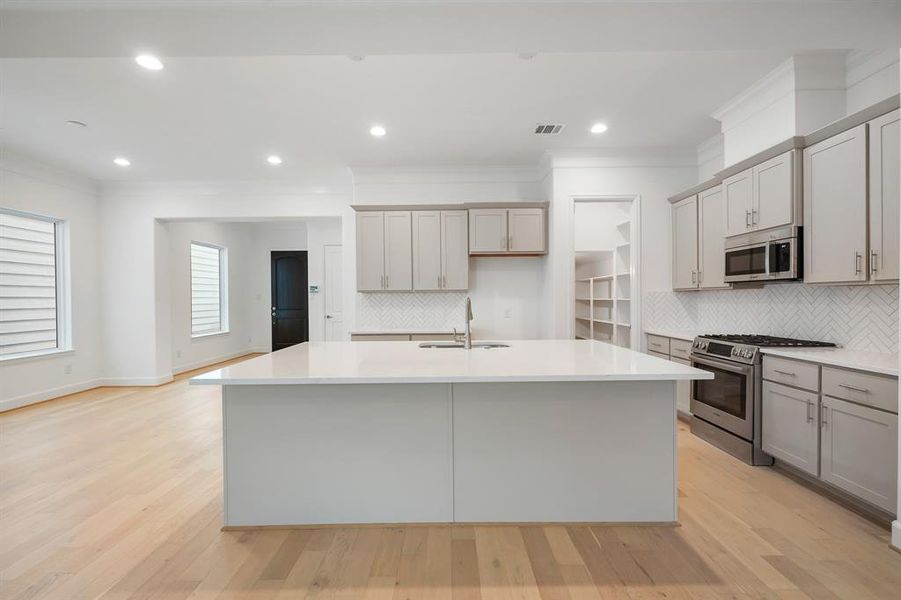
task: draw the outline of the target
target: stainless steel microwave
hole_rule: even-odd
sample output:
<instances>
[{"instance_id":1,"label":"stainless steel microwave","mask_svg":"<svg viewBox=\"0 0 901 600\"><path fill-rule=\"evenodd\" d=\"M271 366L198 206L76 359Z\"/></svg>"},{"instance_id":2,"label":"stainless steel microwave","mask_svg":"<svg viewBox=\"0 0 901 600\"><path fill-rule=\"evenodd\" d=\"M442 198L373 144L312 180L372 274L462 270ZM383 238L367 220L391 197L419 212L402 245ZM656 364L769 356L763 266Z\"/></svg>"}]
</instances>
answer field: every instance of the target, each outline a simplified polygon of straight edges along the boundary
<instances>
[{"instance_id":1,"label":"stainless steel microwave","mask_svg":"<svg viewBox=\"0 0 901 600\"><path fill-rule=\"evenodd\" d=\"M767 231L744 234L725 240L725 282L737 283L744 282L756 282L800 280L802 276L802 227L789 226Z\"/></svg>"}]
</instances>

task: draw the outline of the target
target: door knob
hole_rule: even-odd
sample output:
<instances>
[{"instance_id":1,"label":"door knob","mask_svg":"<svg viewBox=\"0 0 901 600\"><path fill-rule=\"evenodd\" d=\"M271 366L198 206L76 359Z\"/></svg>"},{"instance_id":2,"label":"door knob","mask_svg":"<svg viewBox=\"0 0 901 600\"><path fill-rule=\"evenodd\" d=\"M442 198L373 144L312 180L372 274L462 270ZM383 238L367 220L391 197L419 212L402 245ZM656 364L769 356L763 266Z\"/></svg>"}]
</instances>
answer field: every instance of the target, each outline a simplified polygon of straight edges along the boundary
<instances>
[{"instance_id":1,"label":"door knob","mask_svg":"<svg viewBox=\"0 0 901 600\"><path fill-rule=\"evenodd\" d=\"M332 319L332 315L326 315L326 319Z\"/></svg>"}]
</instances>

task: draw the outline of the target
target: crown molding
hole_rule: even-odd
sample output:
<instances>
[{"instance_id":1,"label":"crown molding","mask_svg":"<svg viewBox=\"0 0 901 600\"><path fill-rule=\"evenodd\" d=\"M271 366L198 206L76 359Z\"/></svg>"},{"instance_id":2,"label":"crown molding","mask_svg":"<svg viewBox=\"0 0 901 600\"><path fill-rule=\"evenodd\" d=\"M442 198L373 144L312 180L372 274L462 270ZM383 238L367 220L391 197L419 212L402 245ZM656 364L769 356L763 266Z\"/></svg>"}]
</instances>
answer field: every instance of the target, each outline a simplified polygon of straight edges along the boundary
<instances>
[{"instance_id":1,"label":"crown molding","mask_svg":"<svg viewBox=\"0 0 901 600\"><path fill-rule=\"evenodd\" d=\"M0 171L16 174L54 185L67 188L78 192L98 196L100 187L99 182L78 173L28 155L19 151L3 148L0 152Z\"/></svg>"}]
</instances>

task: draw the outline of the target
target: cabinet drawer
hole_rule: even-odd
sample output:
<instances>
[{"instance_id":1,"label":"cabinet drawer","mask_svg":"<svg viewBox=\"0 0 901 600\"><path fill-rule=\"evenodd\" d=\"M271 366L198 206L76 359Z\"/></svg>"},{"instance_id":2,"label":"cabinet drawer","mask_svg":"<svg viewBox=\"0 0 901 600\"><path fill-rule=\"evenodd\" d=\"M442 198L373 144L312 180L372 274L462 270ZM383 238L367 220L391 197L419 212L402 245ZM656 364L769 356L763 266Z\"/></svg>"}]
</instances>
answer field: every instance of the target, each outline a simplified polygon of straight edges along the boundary
<instances>
[{"instance_id":1,"label":"cabinet drawer","mask_svg":"<svg viewBox=\"0 0 901 600\"><path fill-rule=\"evenodd\" d=\"M898 380L894 378L845 370L831 367L823 367L823 394L895 413L898 414Z\"/></svg>"},{"instance_id":2,"label":"cabinet drawer","mask_svg":"<svg viewBox=\"0 0 901 600\"><path fill-rule=\"evenodd\" d=\"M664 360L670 360L669 356L667 354L663 354L656 352L652 351L648 351L648 354L657 358L660 358Z\"/></svg>"},{"instance_id":3,"label":"cabinet drawer","mask_svg":"<svg viewBox=\"0 0 901 600\"><path fill-rule=\"evenodd\" d=\"M670 338L670 353L671 357L689 361L692 346L692 342L673 338Z\"/></svg>"},{"instance_id":4,"label":"cabinet drawer","mask_svg":"<svg viewBox=\"0 0 901 600\"><path fill-rule=\"evenodd\" d=\"M668 357L670 352L670 338L649 334L647 336L647 346L649 351L665 355Z\"/></svg>"},{"instance_id":5,"label":"cabinet drawer","mask_svg":"<svg viewBox=\"0 0 901 600\"><path fill-rule=\"evenodd\" d=\"M819 365L771 356L763 356L763 378L767 380L785 384L813 391L819 391Z\"/></svg>"}]
</instances>

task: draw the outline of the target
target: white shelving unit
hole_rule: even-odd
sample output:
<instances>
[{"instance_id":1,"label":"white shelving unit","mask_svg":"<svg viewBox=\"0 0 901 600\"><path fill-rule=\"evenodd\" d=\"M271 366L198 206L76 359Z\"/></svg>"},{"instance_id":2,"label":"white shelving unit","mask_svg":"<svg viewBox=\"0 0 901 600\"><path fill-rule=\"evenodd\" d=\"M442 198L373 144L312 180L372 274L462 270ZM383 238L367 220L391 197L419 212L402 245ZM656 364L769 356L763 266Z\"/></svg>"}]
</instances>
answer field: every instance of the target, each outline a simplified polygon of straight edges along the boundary
<instances>
[{"instance_id":1,"label":"white shelving unit","mask_svg":"<svg viewBox=\"0 0 901 600\"><path fill-rule=\"evenodd\" d=\"M574 338L579 339L590 339L605 341L627 347L631 347L632 285L632 257L630 212L628 205L609 206L606 210L607 220L597 238L590 238L583 248L575 247L575 309Z\"/></svg>"}]
</instances>

